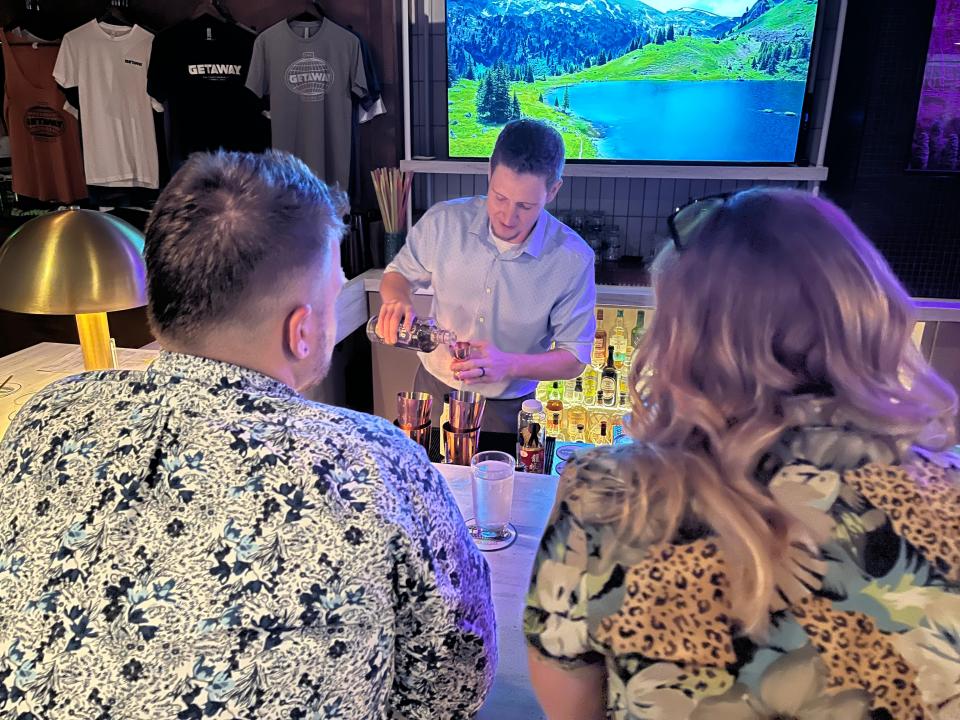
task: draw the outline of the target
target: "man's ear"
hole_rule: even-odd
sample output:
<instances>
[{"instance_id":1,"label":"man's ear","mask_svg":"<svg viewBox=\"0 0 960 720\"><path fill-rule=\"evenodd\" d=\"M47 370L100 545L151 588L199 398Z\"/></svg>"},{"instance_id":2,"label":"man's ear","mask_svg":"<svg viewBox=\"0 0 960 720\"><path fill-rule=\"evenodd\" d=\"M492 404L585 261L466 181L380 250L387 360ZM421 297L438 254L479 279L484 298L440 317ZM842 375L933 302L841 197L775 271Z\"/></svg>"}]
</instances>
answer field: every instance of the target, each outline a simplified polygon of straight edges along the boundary
<instances>
[{"instance_id":1,"label":"man's ear","mask_svg":"<svg viewBox=\"0 0 960 720\"><path fill-rule=\"evenodd\" d=\"M556 197L559 191L563 184L563 179L559 178L548 190L545 204L551 203Z\"/></svg>"},{"instance_id":2,"label":"man's ear","mask_svg":"<svg viewBox=\"0 0 960 720\"><path fill-rule=\"evenodd\" d=\"M313 311L311 305L299 305L287 316L285 331L285 339L286 349L295 359L304 360L310 355L310 344L308 339L310 334L309 326L312 319Z\"/></svg>"}]
</instances>

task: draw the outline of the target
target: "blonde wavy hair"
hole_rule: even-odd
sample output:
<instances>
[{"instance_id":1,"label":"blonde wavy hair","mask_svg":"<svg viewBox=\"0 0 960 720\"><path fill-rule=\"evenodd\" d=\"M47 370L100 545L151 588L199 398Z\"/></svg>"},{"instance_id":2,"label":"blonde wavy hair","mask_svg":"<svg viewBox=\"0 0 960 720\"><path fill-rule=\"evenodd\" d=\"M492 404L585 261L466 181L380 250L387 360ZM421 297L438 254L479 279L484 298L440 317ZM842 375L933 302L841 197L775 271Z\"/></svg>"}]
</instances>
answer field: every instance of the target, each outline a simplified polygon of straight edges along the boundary
<instances>
[{"instance_id":1,"label":"blonde wavy hair","mask_svg":"<svg viewBox=\"0 0 960 720\"><path fill-rule=\"evenodd\" d=\"M753 476L761 456L791 424L784 409L790 398L811 390L828 395L862 426L881 434L917 439L933 424L940 425L931 450L950 445L955 435L956 392L928 366L912 342L913 312L911 300L877 250L844 212L826 200L795 190L751 189L730 197L683 240L683 251L666 246L653 265L657 310L630 368L632 410L627 429L636 441L634 467L619 474L620 491L586 503L594 520L618 521L623 542L637 544L671 540L684 520L692 516L715 531L729 570L732 606L745 631L756 636L766 632L770 610L782 605L779 578L792 550L815 547L824 540L783 507ZM617 508L609 501L613 494L623 501Z\"/></svg>"}]
</instances>

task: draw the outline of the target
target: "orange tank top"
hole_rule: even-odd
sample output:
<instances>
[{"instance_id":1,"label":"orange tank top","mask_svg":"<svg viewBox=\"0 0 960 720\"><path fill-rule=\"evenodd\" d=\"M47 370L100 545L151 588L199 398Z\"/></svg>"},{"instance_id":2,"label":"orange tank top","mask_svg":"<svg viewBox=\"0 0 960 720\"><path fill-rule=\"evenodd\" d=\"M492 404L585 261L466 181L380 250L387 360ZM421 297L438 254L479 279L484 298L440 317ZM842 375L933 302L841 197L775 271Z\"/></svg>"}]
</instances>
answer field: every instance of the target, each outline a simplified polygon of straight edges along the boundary
<instances>
[{"instance_id":1,"label":"orange tank top","mask_svg":"<svg viewBox=\"0 0 960 720\"><path fill-rule=\"evenodd\" d=\"M43 201L71 202L87 196L78 121L63 109L66 99L52 75L60 45L32 43L32 37L18 30L8 32L0 31L5 69L4 116L9 134L14 192Z\"/></svg>"}]
</instances>

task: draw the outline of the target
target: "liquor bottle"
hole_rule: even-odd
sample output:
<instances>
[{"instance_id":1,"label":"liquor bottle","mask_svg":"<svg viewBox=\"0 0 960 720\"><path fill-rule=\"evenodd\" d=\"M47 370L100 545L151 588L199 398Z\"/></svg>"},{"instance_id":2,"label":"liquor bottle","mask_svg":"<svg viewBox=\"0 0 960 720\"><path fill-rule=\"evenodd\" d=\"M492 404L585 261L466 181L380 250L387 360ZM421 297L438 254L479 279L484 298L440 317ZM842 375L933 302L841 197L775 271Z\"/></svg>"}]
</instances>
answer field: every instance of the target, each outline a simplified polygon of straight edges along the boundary
<instances>
[{"instance_id":1,"label":"liquor bottle","mask_svg":"<svg viewBox=\"0 0 960 720\"><path fill-rule=\"evenodd\" d=\"M637 348L645 332L645 315L643 310L638 310L636 322L631 331L631 344L634 349Z\"/></svg>"},{"instance_id":2,"label":"liquor bottle","mask_svg":"<svg viewBox=\"0 0 960 720\"><path fill-rule=\"evenodd\" d=\"M543 473L545 457L545 425L546 417L541 403L534 399L528 399L523 402L518 418L517 458L524 471L530 473Z\"/></svg>"},{"instance_id":3,"label":"liquor bottle","mask_svg":"<svg viewBox=\"0 0 960 720\"><path fill-rule=\"evenodd\" d=\"M625 368L619 373L618 380L618 393L625 396L629 396L629 368Z\"/></svg>"},{"instance_id":4,"label":"liquor bottle","mask_svg":"<svg viewBox=\"0 0 960 720\"><path fill-rule=\"evenodd\" d=\"M575 384L573 380L567 380L562 382L563 392L563 399L564 403L572 403L574 394Z\"/></svg>"},{"instance_id":5,"label":"liquor bottle","mask_svg":"<svg viewBox=\"0 0 960 720\"><path fill-rule=\"evenodd\" d=\"M610 342L614 349L614 362L615 366L618 370L622 368L627 356L627 336L624 324L624 310L618 309L614 328L611 332L610 337Z\"/></svg>"},{"instance_id":6,"label":"liquor bottle","mask_svg":"<svg viewBox=\"0 0 960 720\"><path fill-rule=\"evenodd\" d=\"M563 407L563 403L559 386L559 382L555 381L552 386L546 407L547 413L547 433L555 437L559 437L561 431Z\"/></svg>"},{"instance_id":7,"label":"liquor bottle","mask_svg":"<svg viewBox=\"0 0 960 720\"><path fill-rule=\"evenodd\" d=\"M574 404L566 409L566 426L568 438L573 436L575 428L579 425L587 426L587 411L581 404Z\"/></svg>"},{"instance_id":8,"label":"liquor bottle","mask_svg":"<svg viewBox=\"0 0 960 720\"><path fill-rule=\"evenodd\" d=\"M551 383L541 381L537 384L535 392L535 398L543 404L545 404L548 400L551 387Z\"/></svg>"},{"instance_id":9,"label":"liquor bottle","mask_svg":"<svg viewBox=\"0 0 960 720\"><path fill-rule=\"evenodd\" d=\"M597 325L595 333L591 360L593 365L598 368L603 366L608 346L607 341L607 333L603 326L603 320L604 314L602 308L596 310L597 320Z\"/></svg>"},{"instance_id":10,"label":"liquor bottle","mask_svg":"<svg viewBox=\"0 0 960 720\"><path fill-rule=\"evenodd\" d=\"M582 384L584 396L584 404L588 406L593 405L599 385L598 371L591 365L587 366L583 374L583 382Z\"/></svg>"},{"instance_id":11,"label":"liquor bottle","mask_svg":"<svg viewBox=\"0 0 960 720\"><path fill-rule=\"evenodd\" d=\"M595 434L591 439L595 445L607 445L612 443L612 440L609 435L609 425L607 419L602 419L600 422Z\"/></svg>"},{"instance_id":12,"label":"liquor bottle","mask_svg":"<svg viewBox=\"0 0 960 720\"><path fill-rule=\"evenodd\" d=\"M604 445L608 444L612 444L612 435L609 431L609 422L601 422L600 433L600 439L599 444Z\"/></svg>"},{"instance_id":13,"label":"liquor bottle","mask_svg":"<svg viewBox=\"0 0 960 720\"><path fill-rule=\"evenodd\" d=\"M572 402L575 404L582 404L584 400L584 390L582 381L582 377L578 377L575 381L572 396Z\"/></svg>"},{"instance_id":14,"label":"liquor bottle","mask_svg":"<svg viewBox=\"0 0 960 720\"><path fill-rule=\"evenodd\" d=\"M608 347L608 353L607 362L602 372L601 381L602 402L605 407L613 407L616 405L618 384L618 374L614 364L614 348L612 345Z\"/></svg>"},{"instance_id":15,"label":"liquor bottle","mask_svg":"<svg viewBox=\"0 0 960 720\"><path fill-rule=\"evenodd\" d=\"M586 433L590 442L595 442L595 438L599 435L600 422L609 422L609 415L608 411L602 408L593 408L588 413L586 428Z\"/></svg>"},{"instance_id":16,"label":"liquor bottle","mask_svg":"<svg viewBox=\"0 0 960 720\"><path fill-rule=\"evenodd\" d=\"M628 403L628 398L627 393L620 391L618 401L618 407L626 407Z\"/></svg>"},{"instance_id":17,"label":"liquor bottle","mask_svg":"<svg viewBox=\"0 0 960 720\"><path fill-rule=\"evenodd\" d=\"M574 432L570 435L569 440L570 442L586 443L585 430L585 426L582 424L578 424Z\"/></svg>"},{"instance_id":18,"label":"liquor bottle","mask_svg":"<svg viewBox=\"0 0 960 720\"><path fill-rule=\"evenodd\" d=\"M610 433L610 438L612 443L615 443L620 436L624 434L624 416L618 412L611 416Z\"/></svg>"},{"instance_id":19,"label":"liquor bottle","mask_svg":"<svg viewBox=\"0 0 960 720\"><path fill-rule=\"evenodd\" d=\"M457 340L456 333L439 328L434 318L417 318L411 327L401 326L398 330L398 335L395 347L413 350L427 353L431 352L441 345L452 346ZM378 317L374 316L368 321L366 331L368 337L372 343L386 344L385 340L376 333L376 329Z\"/></svg>"},{"instance_id":20,"label":"liquor bottle","mask_svg":"<svg viewBox=\"0 0 960 720\"><path fill-rule=\"evenodd\" d=\"M559 440L563 440L562 425L562 413L557 411L552 412L548 410L547 414L546 429L546 434Z\"/></svg>"}]
</instances>

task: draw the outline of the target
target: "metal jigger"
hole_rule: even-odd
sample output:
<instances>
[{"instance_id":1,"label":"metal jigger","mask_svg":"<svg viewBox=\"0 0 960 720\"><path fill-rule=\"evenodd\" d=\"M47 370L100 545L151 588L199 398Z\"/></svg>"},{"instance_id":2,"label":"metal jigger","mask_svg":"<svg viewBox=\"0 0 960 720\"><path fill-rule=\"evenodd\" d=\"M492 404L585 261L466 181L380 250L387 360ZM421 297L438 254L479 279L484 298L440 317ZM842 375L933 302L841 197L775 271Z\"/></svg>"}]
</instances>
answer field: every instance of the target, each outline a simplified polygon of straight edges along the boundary
<instances>
[{"instance_id":1,"label":"metal jigger","mask_svg":"<svg viewBox=\"0 0 960 720\"><path fill-rule=\"evenodd\" d=\"M450 427L457 432L463 432L480 429L482 418L485 407L485 397L476 392L463 390L457 390L450 393Z\"/></svg>"},{"instance_id":2,"label":"metal jigger","mask_svg":"<svg viewBox=\"0 0 960 720\"><path fill-rule=\"evenodd\" d=\"M393 423L398 427L410 438L426 449L429 454L432 427L431 416L433 397L427 393L409 392L399 392L397 398L397 405L398 417Z\"/></svg>"},{"instance_id":3,"label":"metal jigger","mask_svg":"<svg viewBox=\"0 0 960 720\"><path fill-rule=\"evenodd\" d=\"M477 392L458 390L450 393L449 399L450 419L441 429L445 440L446 451L445 462L452 464L468 466L472 458L478 451L480 428L485 407L485 398Z\"/></svg>"},{"instance_id":4,"label":"metal jigger","mask_svg":"<svg viewBox=\"0 0 960 720\"><path fill-rule=\"evenodd\" d=\"M479 428L465 431L458 431L452 428L450 422L445 422L442 427L446 450L444 459L446 463L466 466L470 465L471 460L478 450L480 432Z\"/></svg>"},{"instance_id":5,"label":"metal jigger","mask_svg":"<svg viewBox=\"0 0 960 720\"><path fill-rule=\"evenodd\" d=\"M394 425L401 429L404 434L429 452L430 450L432 423L430 422L418 427L405 427L399 423L399 420L395 420Z\"/></svg>"},{"instance_id":6,"label":"metal jigger","mask_svg":"<svg viewBox=\"0 0 960 720\"><path fill-rule=\"evenodd\" d=\"M397 407L398 423L401 428L418 427L430 422L433 399L430 394L421 392L400 392L397 396Z\"/></svg>"}]
</instances>

